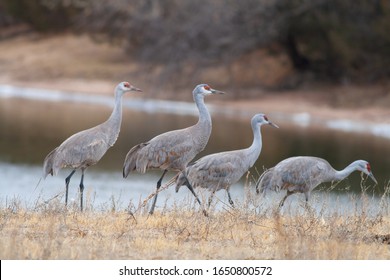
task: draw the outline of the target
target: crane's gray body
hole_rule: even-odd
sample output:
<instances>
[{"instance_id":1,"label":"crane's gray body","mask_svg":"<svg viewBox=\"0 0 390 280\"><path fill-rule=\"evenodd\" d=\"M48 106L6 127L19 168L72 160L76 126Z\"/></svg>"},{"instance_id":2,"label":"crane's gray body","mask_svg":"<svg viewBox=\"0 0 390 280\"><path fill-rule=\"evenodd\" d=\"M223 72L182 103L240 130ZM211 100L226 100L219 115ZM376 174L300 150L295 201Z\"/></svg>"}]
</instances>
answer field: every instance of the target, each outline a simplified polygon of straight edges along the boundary
<instances>
[{"instance_id":1,"label":"crane's gray body","mask_svg":"<svg viewBox=\"0 0 390 280\"><path fill-rule=\"evenodd\" d=\"M290 191L299 192L303 193L308 192L323 182L328 182L333 180L335 171L327 161L323 159L315 157L294 157L283 160L274 167L268 170L264 174L264 179L261 185L261 189L272 189L278 191L282 189L287 189Z\"/></svg>"},{"instance_id":2,"label":"crane's gray body","mask_svg":"<svg viewBox=\"0 0 390 280\"><path fill-rule=\"evenodd\" d=\"M60 169L68 167L73 169L72 173L66 178L66 199L65 201L67 204L68 188L69 181L76 169L82 169L82 177L80 185L81 199L80 205L82 211L82 198L84 170L90 166L96 164L103 156L109 148L113 146L117 139L120 131L122 116L122 98L123 94L129 91L142 91L126 82L122 82L117 85L115 89L115 103L113 111L109 118L103 123L89 129L81 131L71 136L48 154L44 160L43 169L43 177L46 178L48 174L56 175Z\"/></svg>"},{"instance_id":3,"label":"crane's gray body","mask_svg":"<svg viewBox=\"0 0 390 280\"><path fill-rule=\"evenodd\" d=\"M287 194L283 199L280 204L282 207L286 198L290 195L297 192L305 194L306 201L308 201L311 191L320 184L333 181L339 181L344 179L354 171L361 171L369 175L375 183L376 181L371 171L370 166L368 162L363 160L358 160L353 162L344 169L340 171L335 170L325 159L307 156L299 156L285 159L279 163L274 167L267 170L261 175L256 185L256 189L264 193L268 190L280 191L281 190L287 190Z\"/></svg>"},{"instance_id":4,"label":"crane's gray body","mask_svg":"<svg viewBox=\"0 0 390 280\"><path fill-rule=\"evenodd\" d=\"M76 133L63 142L60 146L56 148L48 154L44 161L44 178L49 174L56 175L60 169L68 167L75 169L85 169L90 166L96 164L103 156L109 148L113 146L119 134L120 128L120 120L113 124L109 121L89 129Z\"/></svg>"},{"instance_id":5,"label":"crane's gray body","mask_svg":"<svg viewBox=\"0 0 390 280\"><path fill-rule=\"evenodd\" d=\"M208 155L195 162L193 165L188 166L185 172L186 172L187 177L194 188L199 187L206 188L213 192L223 189L228 189L233 184L237 182L253 165L256 160L251 160L251 163L246 159L258 157L259 153L248 154L248 150L244 149L242 150L230 151ZM180 174L177 183L176 191L178 191L181 185L185 185L185 182L182 174Z\"/></svg>"},{"instance_id":6,"label":"crane's gray body","mask_svg":"<svg viewBox=\"0 0 390 280\"><path fill-rule=\"evenodd\" d=\"M245 149L229 151L208 155L189 165L179 176L176 182L176 191L178 191L182 185L191 184L194 188L198 187L207 188L213 193L221 189L226 189L229 195L229 200L231 200L229 192L230 186L238 181L254 164L257 160L261 152L262 146L262 142L260 126L264 124L268 124L276 126L267 120L263 114L256 114L251 121L251 125L253 132L253 141L250 147Z\"/></svg>"},{"instance_id":7,"label":"crane's gray body","mask_svg":"<svg viewBox=\"0 0 390 280\"><path fill-rule=\"evenodd\" d=\"M130 171L134 171L135 170L141 173L145 173L147 169L159 168L165 170L179 171L184 169L187 164L200 152L205 149L210 136L212 127L209 113L207 116L207 120L202 120L195 125L187 128L171 131L157 136L147 142L139 144L133 147L128 153L125 160L124 171L124 176L126 177Z\"/></svg>"},{"instance_id":8,"label":"crane's gray body","mask_svg":"<svg viewBox=\"0 0 390 280\"><path fill-rule=\"evenodd\" d=\"M203 151L207 144L212 130L212 125L210 113L204 103L204 96L222 92L211 88L205 84L200 84L195 87L192 94L199 112L199 119L197 123L191 127L167 132L157 136L147 142L139 144L130 149L125 158L123 169L123 177L127 177L130 172L137 171L144 174L148 169L160 169L164 170L163 174L157 183L157 190L160 188L162 179L168 170L175 171L179 171L184 170L187 165L199 152ZM157 193L155 194L150 213L153 214L157 198Z\"/></svg>"}]
</instances>

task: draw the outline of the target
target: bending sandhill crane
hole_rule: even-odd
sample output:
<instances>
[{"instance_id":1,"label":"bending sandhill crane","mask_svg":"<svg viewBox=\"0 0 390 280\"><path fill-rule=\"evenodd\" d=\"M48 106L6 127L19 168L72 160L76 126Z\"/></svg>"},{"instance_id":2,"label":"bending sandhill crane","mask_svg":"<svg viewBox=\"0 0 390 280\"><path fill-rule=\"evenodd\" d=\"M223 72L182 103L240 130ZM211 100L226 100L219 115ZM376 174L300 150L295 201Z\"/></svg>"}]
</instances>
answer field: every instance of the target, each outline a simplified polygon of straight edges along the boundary
<instances>
[{"instance_id":1,"label":"bending sandhill crane","mask_svg":"<svg viewBox=\"0 0 390 280\"><path fill-rule=\"evenodd\" d=\"M69 167L73 169L69 176L65 180L66 193L65 196L65 205L67 205L68 199L68 187L71 178L77 169L81 169L82 173L80 184L80 209L83 210L83 193L84 187L83 182L85 169L92 165L96 164L103 156L109 148L113 146L117 139L120 129L122 117L122 97L126 92L133 91L141 92L141 90L133 86L127 82L120 82L115 89L115 105L113 111L108 120L101 124L89 129L77 133L71 136L46 156L43 166L43 177L46 178L48 174L56 175L61 168Z\"/></svg>"},{"instance_id":2,"label":"bending sandhill crane","mask_svg":"<svg viewBox=\"0 0 390 280\"><path fill-rule=\"evenodd\" d=\"M139 144L130 149L125 159L123 169L123 177L126 178L130 172L135 170L141 173L145 173L147 169L158 168L163 169L163 173L157 183L157 191L151 206L149 213L153 214L157 198L158 191L161 186L162 179L169 170L176 171L180 171L184 170L188 163L200 152L204 149L209 139L211 133L212 127L211 117L204 102L204 97L208 95L217 94L223 94L224 92L213 89L208 84L201 84L196 86L193 92L193 97L199 112L199 119L197 123L190 127L178 130L170 131L157 136L147 142ZM190 190L196 196L192 188L189 185ZM201 202L197 197L199 204Z\"/></svg>"},{"instance_id":3,"label":"bending sandhill crane","mask_svg":"<svg viewBox=\"0 0 390 280\"><path fill-rule=\"evenodd\" d=\"M282 161L262 174L256 184L256 189L257 193L266 191L271 189L277 191L283 189L287 190L287 194L281 201L278 208L282 207L287 197L294 193L304 193L307 205L311 191L322 183L334 181L340 181L346 178L354 171L360 171L366 174L377 184L377 181L373 175L370 164L364 160L358 160L353 162L341 171L335 170L329 163L329 162L321 158L306 156L288 158Z\"/></svg>"},{"instance_id":4,"label":"bending sandhill crane","mask_svg":"<svg viewBox=\"0 0 390 280\"><path fill-rule=\"evenodd\" d=\"M209 206L216 191L223 189L227 191L229 202L234 208L234 204L229 191L230 186L238 181L254 164L260 155L262 147L261 126L265 124L278 128L278 126L269 121L265 114L256 114L251 120L251 125L253 132L253 142L249 148L212 154L203 157L187 167L184 172L181 172L176 181L176 193L182 185L191 186L195 188L200 187L209 189L212 193L209 199Z\"/></svg>"}]
</instances>

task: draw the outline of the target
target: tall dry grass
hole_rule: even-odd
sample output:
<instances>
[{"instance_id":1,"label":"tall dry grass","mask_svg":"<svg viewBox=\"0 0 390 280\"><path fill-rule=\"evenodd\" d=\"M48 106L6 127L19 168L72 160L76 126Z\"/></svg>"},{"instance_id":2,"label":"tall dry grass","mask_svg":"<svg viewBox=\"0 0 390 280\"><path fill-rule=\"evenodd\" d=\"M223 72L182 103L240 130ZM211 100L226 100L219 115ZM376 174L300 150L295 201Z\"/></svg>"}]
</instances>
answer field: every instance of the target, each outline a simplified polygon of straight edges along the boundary
<instances>
[{"instance_id":1,"label":"tall dry grass","mask_svg":"<svg viewBox=\"0 0 390 280\"><path fill-rule=\"evenodd\" d=\"M378 210L378 205L371 205L375 200L366 199L368 196L356 197L356 203L364 203L354 214L324 214L323 210L317 211L309 209L292 214L287 211L281 213L274 207L264 208L255 195L248 191L244 202L236 201L236 208L231 208L222 201L216 201L209 210L209 217L205 217L194 202L178 202L171 206L164 207L153 215L148 215L146 207L135 209L134 205L127 210L115 210L115 199L104 209L94 209L90 207L83 214L74 207L64 208L63 201L58 198L44 202L39 202L33 207L27 209L20 201L14 200L6 203L0 210L0 259L7 259L390 259L390 223L388 190L379 201L379 210L374 214L370 213L371 206Z\"/></svg>"}]
</instances>

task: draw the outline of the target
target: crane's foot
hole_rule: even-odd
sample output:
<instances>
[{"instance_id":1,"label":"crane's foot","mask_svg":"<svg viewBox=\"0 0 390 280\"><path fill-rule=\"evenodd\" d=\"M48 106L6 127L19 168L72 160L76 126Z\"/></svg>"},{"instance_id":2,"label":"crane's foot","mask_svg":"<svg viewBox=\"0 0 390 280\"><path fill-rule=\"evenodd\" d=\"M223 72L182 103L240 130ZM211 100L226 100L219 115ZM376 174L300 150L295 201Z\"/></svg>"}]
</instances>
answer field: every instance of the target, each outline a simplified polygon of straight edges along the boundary
<instances>
[{"instance_id":1,"label":"crane's foot","mask_svg":"<svg viewBox=\"0 0 390 280\"><path fill-rule=\"evenodd\" d=\"M149 215L153 215L154 213L154 209L150 209L149 214Z\"/></svg>"},{"instance_id":2,"label":"crane's foot","mask_svg":"<svg viewBox=\"0 0 390 280\"><path fill-rule=\"evenodd\" d=\"M312 207L306 202L304 206L305 210L306 211L310 214L314 214L315 213L315 209Z\"/></svg>"},{"instance_id":3,"label":"crane's foot","mask_svg":"<svg viewBox=\"0 0 390 280\"><path fill-rule=\"evenodd\" d=\"M156 193L153 200L152 205L148 213L150 214L148 215L153 215L157 199L157 193Z\"/></svg>"},{"instance_id":4,"label":"crane's foot","mask_svg":"<svg viewBox=\"0 0 390 280\"><path fill-rule=\"evenodd\" d=\"M151 216L154 212L155 207L157 200L158 193L162 183L162 181L165 175L168 171L169 170L164 170L162 175L158 181L157 183L156 190L156 194L155 194L151 208L149 212L149 213Z\"/></svg>"},{"instance_id":5,"label":"crane's foot","mask_svg":"<svg viewBox=\"0 0 390 280\"><path fill-rule=\"evenodd\" d=\"M77 170L72 170L72 171L65 180L65 207L67 207L68 201L68 192L70 180L72 176L73 176L76 171Z\"/></svg>"},{"instance_id":6,"label":"crane's foot","mask_svg":"<svg viewBox=\"0 0 390 280\"><path fill-rule=\"evenodd\" d=\"M230 194L229 190L227 188L228 200L232 208L235 208L235 206Z\"/></svg>"},{"instance_id":7,"label":"crane's foot","mask_svg":"<svg viewBox=\"0 0 390 280\"><path fill-rule=\"evenodd\" d=\"M83 196L84 186L83 182L84 178L84 170L82 170L82 174L80 183L79 187L80 191L80 210L82 213L83 209Z\"/></svg>"},{"instance_id":8,"label":"crane's foot","mask_svg":"<svg viewBox=\"0 0 390 280\"><path fill-rule=\"evenodd\" d=\"M157 199L157 192L156 195L154 197L152 205L149 211L149 215L153 215Z\"/></svg>"}]
</instances>

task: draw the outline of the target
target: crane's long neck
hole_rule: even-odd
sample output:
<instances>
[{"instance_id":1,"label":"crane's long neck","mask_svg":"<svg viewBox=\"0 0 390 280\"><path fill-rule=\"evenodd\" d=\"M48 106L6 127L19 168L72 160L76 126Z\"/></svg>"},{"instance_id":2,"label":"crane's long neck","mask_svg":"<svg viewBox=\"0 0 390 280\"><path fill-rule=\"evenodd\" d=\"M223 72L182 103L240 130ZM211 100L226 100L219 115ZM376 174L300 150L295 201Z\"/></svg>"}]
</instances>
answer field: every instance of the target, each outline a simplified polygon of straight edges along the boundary
<instances>
[{"instance_id":1,"label":"crane's long neck","mask_svg":"<svg viewBox=\"0 0 390 280\"><path fill-rule=\"evenodd\" d=\"M353 172L357 170L355 162L352 163L342 170L339 171L335 170L334 179L339 181L344 179L350 175Z\"/></svg>"},{"instance_id":2,"label":"crane's long neck","mask_svg":"<svg viewBox=\"0 0 390 280\"><path fill-rule=\"evenodd\" d=\"M253 141L252 143L245 151L246 156L250 165L251 168L257 160L261 152L262 146L262 138L261 134L260 125L256 123L252 123L253 137Z\"/></svg>"},{"instance_id":3,"label":"crane's long neck","mask_svg":"<svg viewBox=\"0 0 390 280\"><path fill-rule=\"evenodd\" d=\"M211 127L211 117L209 112L204 102L204 97L201 95L195 95L194 98L194 100L198 109L199 113L199 117L198 124L201 125L210 125Z\"/></svg>"},{"instance_id":4,"label":"crane's long neck","mask_svg":"<svg viewBox=\"0 0 390 280\"><path fill-rule=\"evenodd\" d=\"M108 137L108 143L111 147L115 143L119 134L121 125L122 117L122 93L116 92L115 97L115 101L114 108L110 116L106 122L102 124L103 128L105 131Z\"/></svg>"},{"instance_id":5,"label":"crane's long neck","mask_svg":"<svg viewBox=\"0 0 390 280\"><path fill-rule=\"evenodd\" d=\"M198 137L199 142L202 149L203 151L203 149L207 143L211 133L212 127L212 123L210 114L204 102L204 96L197 94L199 95L194 95L194 100L198 109L199 113L199 119L197 123L194 127L195 138L196 137Z\"/></svg>"}]
</instances>

